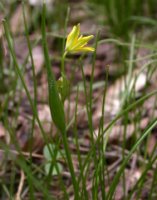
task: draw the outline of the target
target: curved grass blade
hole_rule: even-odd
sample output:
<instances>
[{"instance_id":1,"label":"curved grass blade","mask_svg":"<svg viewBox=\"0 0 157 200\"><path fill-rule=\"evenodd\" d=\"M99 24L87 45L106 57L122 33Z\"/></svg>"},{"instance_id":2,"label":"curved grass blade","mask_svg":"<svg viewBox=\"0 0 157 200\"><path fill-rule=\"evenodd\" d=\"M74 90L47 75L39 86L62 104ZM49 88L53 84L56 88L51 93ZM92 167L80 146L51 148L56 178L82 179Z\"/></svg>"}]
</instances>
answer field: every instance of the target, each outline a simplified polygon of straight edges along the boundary
<instances>
[{"instance_id":1,"label":"curved grass blade","mask_svg":"<svg viewBox=\"0 0 157 200\"><path fill-rule=\"evenodd\" d=\"M142 97L141 98L130 105L115 117L104 130L102 134L97 139L94 145L93 147L92 145L92 147L86 158L83 165L84 170L86 166L93 155L93 153L95 149L97 144L98 144L99 140L102 140L105 133L115 124L118 119L119 119L126 113L133 109L144 101L148 99L154 95L157 94L157 90L156 90L154 91L153 91L150 93ZM77 182L80 182L80 178L79 181Z\"/></svg>"},{"instance_id":2,"label":"curved grass blade","mask_svg":"<svg viewBox=\"0 0 157 200\"><path fill-rule=\"evenodd\" d=\"M108 193L107 198L109 200L111 200L113 196L117 185L120 177L124 170L126 165L130 159L132 155L135 151L137 148L150 132L157 124L157 119L155 119L146 129L141 137L140 137L132 148L130 152L123 162L117 174L116 174L114 179L112 183L111 184L110 189Z\"/></svg>"}]
</instances>

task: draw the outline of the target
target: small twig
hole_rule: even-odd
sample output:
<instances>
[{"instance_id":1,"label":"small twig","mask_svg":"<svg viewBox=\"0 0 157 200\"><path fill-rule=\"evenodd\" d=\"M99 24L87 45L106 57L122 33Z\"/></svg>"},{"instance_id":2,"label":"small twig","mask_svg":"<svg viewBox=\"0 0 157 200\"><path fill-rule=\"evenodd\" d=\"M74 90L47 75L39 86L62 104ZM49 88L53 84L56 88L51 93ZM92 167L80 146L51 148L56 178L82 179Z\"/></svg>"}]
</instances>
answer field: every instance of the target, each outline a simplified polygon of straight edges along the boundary
<instances>
[{"instance_id":1,"label":"small twig","mask_svg":"<svg viewBox=\"0 0 157 200\"><path fill-rule=\"evenodd\" d=\"M42 159L44 159L44 156L39 154L33 153L32 152L32 157ZM17 155L21 154L17 151L15 150L9 150L9 153L13 153L13 154ZM22 152L22 155L29 157L30 155L30 153L28 152ZM0 152L4 153L6 151L1 149L0 148Z\"/></svg>"},{"instance_id":2,"label":"small twig","mask_svg":"<svg viewBox=\"0 0 157 200\"><path fill-rule=\"evenodd\" d=\"M16 194L15 200L21 200L21 196L20 198L21 194L23 188L25 177L24 173L21 169L21 175L20 182L18 188L18 190Z\"/></svg>"}]
</instances>

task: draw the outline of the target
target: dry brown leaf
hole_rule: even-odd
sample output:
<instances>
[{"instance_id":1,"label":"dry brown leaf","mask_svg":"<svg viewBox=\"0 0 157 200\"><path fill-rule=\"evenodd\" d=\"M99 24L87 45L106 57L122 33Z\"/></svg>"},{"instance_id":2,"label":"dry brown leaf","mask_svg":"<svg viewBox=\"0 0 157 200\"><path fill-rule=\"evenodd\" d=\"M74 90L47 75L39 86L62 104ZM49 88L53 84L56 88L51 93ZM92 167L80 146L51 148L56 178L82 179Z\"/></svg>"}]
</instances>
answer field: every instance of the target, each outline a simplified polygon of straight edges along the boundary
<instances>
[{"instance_id":1,"label":"dry brown leaf","mask_svg":"<svg viewBox=\"0 0 157 200\"><path fill-rule=\"evenodd\" d=\"M0 23L0 40L3 35L2 23ZM4 16L1 14L0 15L0 20L1 22Z\"/></svg>"},{"instance_id":2,"label":"dry brown leaf","mask_svg":"<svg viewBox=\"0 0 157 200\"><path fill-rule=\"evenodd\" d=\"M29 4L32 6L42 6L43 2L43 0L29 0ZM46 2L47 6L50 6L52 2L53 4L54 0L45 0L45 4Z\"/></svg>"},{"instance_id":3,"label":"dry brown leaf","mask_svg":"<svg viewBox=\"0 0 157 200\"><path fill-rule=\"evenodd\" d=\"M18 34L22 33L25 29L24 27L24 23L22 7L20 4L18 7L17 5L17 7L11 18L10 22L11 28L12 33L14 34ZM25 10L26 20L29 25L29 9L28 11L27 7L25 7Z\"/></svg>"},{"instance_id":4,"label":"dry brown leaf","mask_svg":"<svg viewBox=\"0 0 157 200\"><path fill-rule=\"evenodd\" d=\"M126 170L125 173L125 181L126 181L125 185L126 189L126 193L128 194L128 192L132 189L139 179L142 173L137 169L133 169L135 170ZM115 198L113 199L118 200L123 200L124 198L124 196L123 183L122 178L120 182L118 185L115 193Z\"/></svg>"},{"instance_id":5,"label":"dry brown leaf","mask_svg":"<svg viewBox=\"0 0 157 200\"><path fill-rule=\"evenodd\" d=\"M122 142L124 138L124 126L120 125L121 124L117 124L115 125L110 129L109 136L109 143L116 142L116 141L118 142ZM128 124L126 128L126 135L125 137L127 141L133 134L135 130L135 128L133 124ZM142 120L141 118L140 125L140 129L143 130L145 129L149 122L149 118L143 118ZM99 137L98 136L98 129L95 129L95 138ZM107 123L106 123L104 128L109 124Z\"/></svg>"},{"instance_id":6,"label":"dry brown leaf","mask_svg":"<svg viewBox=\"0 0 157 200\"><path fill-rule=\"evenodd\" d=\"M35 70L37 76L42 70L42 68L44 63L44 59L43 52L41 46L36 46L32 51L34 64L35 66Z\"/></svg>"},{"instance_id":7,"label":"dry brown leaf","mask_svg":"<svg viewBox=\"0 0 157 200\"><path fill-rule=\"evenodd\" d=\"M141 68L141 67L147 63L148 63L148 62L150 58L148 58L142 59L151 53L149 49L143 48L139 48L137 54L137 58L135 59L139 60L137 62L137 67Z\"/></svg>"},{"instance_id":8,"label":"dry brown leaf","mask_svg":"<svg viewBox=\"0 0 157 200\"><path fill-rule=\"evenodd\" d=\"M1 138L5 137L6 133L6 131L3 125L0 123L0 138Z\"/></svg>"},{"instance_id":9,"label":"dry brown leaf","mask_svg":"<svg viewBox=\"0 0 157 200\"><path fill-rule=\"evenodd\" d=\"M24 60L25 60L27 55L28 55L28 47L27 42L25 37L19 37L15 39L15 46L14 44L16 54L18 61L19 64L23 64Z\"/></svg>"},{"instance_id":10,"label":"dry brown leaf","mask_svg":"<svg viewBox=\"0 0 157 200\"><path fill-rule=\"evenodd\" d=\"M49 106L46 104L42 105L39 105L38 108L38 114L39 118L43 125L43 127L45 131L45 132L49 132L51 128L52 122L52 120Z\"/></svg>"},{"instance_id":11,"label":"dry brown leaf","mask_svg":"<svg viewBox=\"0 0 157 200\"><path fill-rule=\"evenodd\" d=\"M124 80L126 79L127 81L128 75L127 77L123 77L120 79L119 79L112 85L107 89L106 97L105 110L106 114L110 116L111 117L116 115L120 110L121 105L122 95L125 90L125 84ZM133 86L135 80L136 80L135 85L135 91L136 93L143 89L145 87L146 81L146 74L142 72L140 74L139 71L135 70L132 76L130 85L129 89L130 88ZM102 103L103 101L101 96L96 104L97 106L94 115L94 120L96 120L100 119L102 112ZM137 80L136 78L137 75Z\"/></svg>"},{"instance_id":12,"label":"dry brown leaf","mask_svg":"<svg viewBox=\"0 0 157 200\"><path fill-rule=\"evenodd\" d=\"M153 135L150 135L149 139L148 137L147 151L149 155L151 155L156 144L157 140L155 136L156 135L151 134Z\"/></svg>"},{"instance_id":13,"label":"dry brown leaf","mask_svg":"<svg viewBox=\"0 0 157 200\"><path fill-rule=\"evenodd\" d=\"M77 125L79 128L83 127L83 128L87 127L88 121L86 110L84 106L83 106L79 103L78 102L77 109ZM67 119L69 117L69 120L72 121L73 121L72 125L74 123L75 113L76 105L75 101L70 101L70 105L69 103L66 99L65 104L64 106ZM70 109L70 112L67 111ZM69 112L69 116L68 115Z\"/></svg>"},{"instance_id":14,"label":"dry brown leaf","mask_svg":"<svg viewBox=\"0 0 157 200\"><path fill-rule=\"evenodd\" d=\"M118 141L118 142L122 142L124 138L124 126L120 125L114 125L116 126L112 127L109 133L109 142ZM125 135L126 140L130 138L134 132L134 125L131 124L127 126L126 133L126 137ZM96 129L95 132L95 138L99 137L98 136L98 131L100 130Z\"/></svg>"}]
</instances>

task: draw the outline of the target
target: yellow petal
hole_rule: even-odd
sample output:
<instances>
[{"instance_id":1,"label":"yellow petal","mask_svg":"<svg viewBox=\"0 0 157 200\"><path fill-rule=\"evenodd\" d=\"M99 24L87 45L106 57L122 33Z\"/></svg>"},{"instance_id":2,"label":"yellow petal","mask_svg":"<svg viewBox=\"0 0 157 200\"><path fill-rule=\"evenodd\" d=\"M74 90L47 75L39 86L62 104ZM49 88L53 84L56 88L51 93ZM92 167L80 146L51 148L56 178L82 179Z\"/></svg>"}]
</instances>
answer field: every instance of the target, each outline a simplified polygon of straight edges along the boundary
<instances>
[{"instance_id":1,"label":"yellow petal","mask_svg":"<svg viewBox=\"0 0 157 200\"><path fill-rule=\"evenodd\" d=\"M95 49L92 47L84 47L80 48L78 48L73 52L93 52Z\"/></svg>"},{"instance_id":2,"label":"yellow petal","mask_svg":"<svg viewBox=\"0 0 157 200\"><path fill-rule=\"evenodd\" d=\"M80 36L79 37L80 33L80 24L76 25L78 26L74 26L72 30L69 34L67 38L66 43L65 51L66 53L70 52L68 53L84 52L88 52L86 51L93 52L94 50L94 48L87 46L86 45L88 44L89 40L90 40L95 36L91 35L83 37L82 35Z\"/></svg>"},{"instance_id":3,"label":"yellow petal","mask_svg":"<svg viewBox=\"0 0 157 200\"><path fill-rule=\"evenodd\" d=\"M72 30L69 34L67 38L66 45L66 49L70 47L70 49L72 45L73 46L77 41L78 37L80 33L80 24L76 25L78 26L74 26Z\"/></svg>"},{"instance_id":4,"label":"yellow petal","mask_svg":"<svg viewBox=\"0 0 157 200\"><path fill-rule=\"evenodd\" d=\"M75 49L80 47L80 48L86 45L89 41L90 40L95 36L92 35L84 37L80 36L78 40L75 44L75 47L74 45L72 49Z\"/></svg>"},{"instance_id":5,"label":"yellow petal","mask_svg":"<svg viewBox=\"0 0 157 200\"><path fill-rule=\"evenodd\" d=\"M68 33L67 41L70 41L73 36L73 34L74 36L77 28L75 25L69 34Z\"/></svg>"},{"instance_id":6,"label":"yellow petal","mask_svg":"<svg viewBox=\"0 0 157 200\"><path fill-rule=\"evenodd\" d=\"M79 36L78 41L80 40L84 40L83 41L87 42L93 38L95 36L91 35L90 36L80 37Z\"/></svg>"}]
</instances>

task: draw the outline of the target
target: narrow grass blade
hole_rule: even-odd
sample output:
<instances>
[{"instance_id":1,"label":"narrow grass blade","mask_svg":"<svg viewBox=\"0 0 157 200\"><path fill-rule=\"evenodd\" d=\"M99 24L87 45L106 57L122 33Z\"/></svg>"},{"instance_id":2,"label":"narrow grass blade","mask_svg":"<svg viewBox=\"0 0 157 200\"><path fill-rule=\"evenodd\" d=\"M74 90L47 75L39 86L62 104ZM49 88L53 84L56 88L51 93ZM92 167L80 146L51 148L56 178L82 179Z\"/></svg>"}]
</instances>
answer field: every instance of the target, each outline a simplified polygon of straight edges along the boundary
<instances>
[{"instance_id":1,"label":"narrow grass blade","mask_svg":"<svg viewBox=\"0 0 157 200\"><path fill-rule=\"evenodd\" d=\"M108 193L107 198L108 200L112 200L113 195L115 191L117 185L120 177L124 170L126 165L130 159L132 155L135 151L137 148L146 137L150 132L157 124L157 118L152 124L147 127L145 131L142 135L137 141L133 147L132 148L130 152L123 162L117 174L116 174L114 179L111 185L110 184L110 189Z\"/></svg>"}]
</instances>

